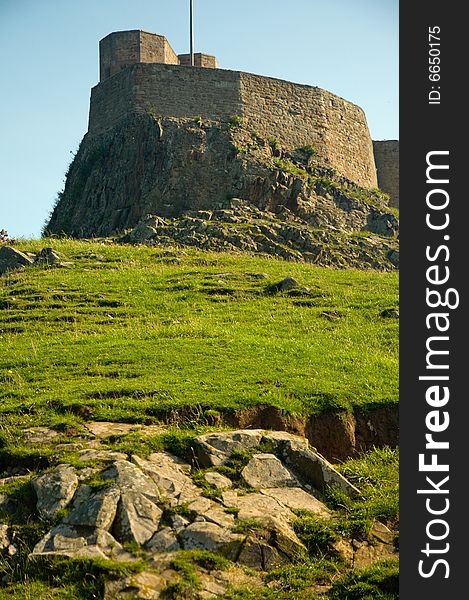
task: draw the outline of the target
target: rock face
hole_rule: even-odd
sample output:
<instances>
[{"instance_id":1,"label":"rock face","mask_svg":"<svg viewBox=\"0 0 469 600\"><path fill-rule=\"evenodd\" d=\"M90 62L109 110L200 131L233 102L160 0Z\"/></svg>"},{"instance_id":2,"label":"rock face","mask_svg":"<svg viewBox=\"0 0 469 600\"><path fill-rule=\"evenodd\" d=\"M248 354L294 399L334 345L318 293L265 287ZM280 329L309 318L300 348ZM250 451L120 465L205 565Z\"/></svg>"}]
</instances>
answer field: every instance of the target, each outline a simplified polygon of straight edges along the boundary
<instances>
[{"instance_id":1,"label":"rock face","mask_svg":"<svg viewBox=\"0 0 469 600\"><path fill-rule=\"evenodd\" d=\"M126 238L129 243L162 243L169 241L211 249L232 249L273 254L289 260L306 260L323 264L321 255L328 246L348 247L356 262L388 262L388 268L394 268L396 260L385 259L388 253L397 248L398 222L381 193L362 189L324 166L303 150L285 151L243 127L231 127L226 122L168 118L155 119L149 115L132 114L123 119L111 129L94 135L86 135L70 168L65 186L46 229L48 233L86 237L115 235L133 228ZM361 231L375 233L387 239L372 242L366 237L354 238L350 235ZM239 198L250 210L235 211L227 198ZM323 229L325 237L318 235L317 229ZM238 224L251 225L247 231Z\"/></svg>"}]
</instances>

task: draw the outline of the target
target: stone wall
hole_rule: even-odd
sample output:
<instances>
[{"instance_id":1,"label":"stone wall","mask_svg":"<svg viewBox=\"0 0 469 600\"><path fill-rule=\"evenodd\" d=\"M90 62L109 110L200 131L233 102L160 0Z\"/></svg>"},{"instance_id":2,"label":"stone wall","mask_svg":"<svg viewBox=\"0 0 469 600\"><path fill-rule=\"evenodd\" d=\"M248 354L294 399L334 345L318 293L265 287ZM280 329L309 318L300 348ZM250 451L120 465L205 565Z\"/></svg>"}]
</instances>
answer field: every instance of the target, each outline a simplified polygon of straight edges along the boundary
<instances>
[{"instance_id":1,"label":"stone wall","mask_svg":"<svg viewBox=\"0 0 469 600\"><path fill-rule=\"evenodd\" d=\"M90 134L102 133L116 124L119 119L132 112L171 117L198 117L214 120L227 120L234 115L242 116L247 127L267 138L276 138L287 150L310 144L316 149L319 160L360 185L371 188L377 186L376 174L371 141L364 113L360 108L322 89L235 71L155 64L137 64L100 83L92 90L89 126Z\"/></svg>"},{"instance_id":2,"label":"stone wall","mask_svg":"<svg viewBox=\"0 0 469 600\"><path fill-rule=\"evenodd\" d=\"M89 129L90 134L101 133L115 125L120 118L132 112L153 114L157 116L184 117L198 117L216 120L227 120L233 115L242 114L242 104L240 94L239 74L234 71L154 64L137 64L94 87L91 94Z\"/></svg>"},{"instance_id":3,"label":"stone wall","mask_svg":"<svg viewBox=\"0 0 469 600\"><path fill-rule=\"evenodd\" d=\"M399 209L399 140L386 140L384 141L373 141L374 156L377 169L378 185L382 190L390 195L390 205Z\"/></svg>"},{"instance_id":4,"label":"stone wall","mask_svg":"<svg viewBox=\"0 0 469 600\"><path fill-rule=\"evenodd\" d=\"M218 62L215 56L202 53L194 53L194 66L198 67L211 68L218 68ZM180 65L186 66L190 66L190 54L179 54L178 57Z\"/></svg>"},{"instance_id":5,"label":"stone wall","mask_svg":"<svg viewBox=\"0 0 469 600\"><path fill-rule=\"evenodd\" d=\"M100 41L100 80L101 82L129 66L139 63L157 63L178 65L179 61L178 57L164 36L139 30L130 30L111 33Z\"/></svg>"},{"instance_id":6,"label":"stone wall","mask_svg":"<svg viewBox=\"0 0 469 600\"><path fill-rule=\"evenodd\" d=\"M243 115L248 126L262 135L276 138L289 149L310 145L316 149L318 158L322 164L333 167L341 174L362 186L371 188L377 185L371 138L369 133L365 115L361 108L323 89L245 73L239 73L241 82L241 95L243 103Z\"/></svg>"}]
</instances>

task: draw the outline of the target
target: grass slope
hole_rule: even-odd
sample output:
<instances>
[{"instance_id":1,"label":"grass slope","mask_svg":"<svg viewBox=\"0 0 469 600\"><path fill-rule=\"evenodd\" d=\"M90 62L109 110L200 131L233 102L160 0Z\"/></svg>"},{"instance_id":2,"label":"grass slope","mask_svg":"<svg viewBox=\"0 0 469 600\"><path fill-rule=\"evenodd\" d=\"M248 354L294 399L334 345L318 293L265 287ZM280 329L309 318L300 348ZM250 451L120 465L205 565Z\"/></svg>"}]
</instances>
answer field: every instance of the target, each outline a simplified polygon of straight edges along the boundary
<instances>
[{"instance_id":1,"label":"grass slope","mask_svg":"<svg viewBox=\"0 0 469 600\"><path fill-rule=\"evenodd\" d=\"M398 320L380 317L383 310L398 306L398 277L393 273L342 271L249 256L205 253L194 250L177 251L64 240L43 240L18 242L19 250L34 252L49 244L73 265L67 268L34 267L0 278L0 393L2 417L5 423L49 425L79 412L76 407L86 405L89 416L97 420L152 422L168 409L191 406L197 418L209 411L237 409L262 403L279 407L287 413L307 415L329 410L396 403L398 368ZM291 275L311 291L272 293L272 285ZM257 278L258 273L268 274L266 279Z\"/></svg>"}]
</instances>

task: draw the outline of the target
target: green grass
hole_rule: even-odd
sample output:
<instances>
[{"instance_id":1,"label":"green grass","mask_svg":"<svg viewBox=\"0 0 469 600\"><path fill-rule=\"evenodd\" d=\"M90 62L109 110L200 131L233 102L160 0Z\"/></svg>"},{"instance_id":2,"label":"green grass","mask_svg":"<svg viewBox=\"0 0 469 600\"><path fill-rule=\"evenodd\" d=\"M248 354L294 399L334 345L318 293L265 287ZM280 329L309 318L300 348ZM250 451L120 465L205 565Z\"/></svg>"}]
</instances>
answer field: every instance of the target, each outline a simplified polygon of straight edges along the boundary
<instances>
[{"instance_id":1,"label":"green grass","mask_svg":"<svg viewBox=\"0 0 469 600\"><path fill-rule=\"evenodd\" d=\"M26 426L71 424L85 414L89 419L140 422L156 421L169 411L191 407L194 422L205 424L204 413L268 404L293 414L312 414L331 409L397 403L398 327L396 320L380 318L381 310L398 305L398 281L396 273L340 271L247 256L204 253L185 249L176 265L163 251L144 247L117 246L64 240L20 241L18 248L33 252L50 245L75 264L65 269L35 267L0 278L1 410L3 422ZM267 294L267 288L289 274L311 289L305 301L287 293ZM345 316L331 323L321 315L326 311L338 311ZM252 275L261 271L270 274L267 280L255 279ZM90 257L90 252L100 255L101 260Z\"/></svg>"}]
</instances>

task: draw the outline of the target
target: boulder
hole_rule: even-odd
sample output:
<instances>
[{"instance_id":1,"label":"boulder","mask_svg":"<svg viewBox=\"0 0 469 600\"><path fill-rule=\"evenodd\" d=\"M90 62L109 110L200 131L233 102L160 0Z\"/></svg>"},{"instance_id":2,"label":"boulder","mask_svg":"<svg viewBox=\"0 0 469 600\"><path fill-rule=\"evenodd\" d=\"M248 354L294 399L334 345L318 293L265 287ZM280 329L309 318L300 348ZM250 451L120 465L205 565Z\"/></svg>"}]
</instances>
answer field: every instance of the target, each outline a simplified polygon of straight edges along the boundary
<instances>
[{"instance_id":1,"label":"boulder","mask_svg":"<svg viewBox=\"0 0 469 600\"><path fill-rule=\"evenodd\" d=\"M102 475L104 480L114 481L122 494L139 492L153 502L158 502L160 498L160 493L154 481L139 468L134 464L126 460L116 460Z\"/></svg>"},{"instance_id":2,"label":"boulder","mask_svg":"<svg viewBox=\"0 0 469 600\"><path fill-rule=\"evenodd\" d=\"M235 522L233 514L227 513L220 505L215 505L201 515L206 521L214 523L222 527L231 528L234 526Z\"/></svg>"},{"instance_id":3,"label":"boulder","mask_svg":"<svg viewBox=\"0 0 469 600\"><path fill-rule=\"evenodd\" d=\"M127 455L122 453L113 451L88 448L83 450L79 452L79 457L81 461L85 462L90 461L113 462L117 460L123 460L127 459Z\"/></svg>"},{"instance_id":4,"label":"boulder","mask_svg":"<svg viewBox=\"0 0 469 600\"><path fill-rule=\"evenodd\" d=\"M51 248L47 247L42 249L34 258L34 263L38 264L42 264L53 265L60 263L61 259L60 255Z\"/></svg>"},{"instance_id":5,"label":"boulder","mask_svg":"<svg viewBox=\"0 0 469 600\"><path fill-rule=\"evenodd\" d=\"M24 269L24 267L32 264L34 261L25 254L9 246L0 246L0 275L7 273L7 272Z\"/></svg>"},{"instance_id":6,"label":"boulder","mask_svg":"<svg viewBox=\"0 0 469 600\"><path fill-rule=\"evenodd\" d=\"M279 488L298 485L298 481L288 469L284 467L281 461L272 454L255 454L241 472L241 476L246 483L254 488L272 488L277 487Z\"/></svg>"},{"instance_id":7,"label":"boulder","mask_svg":"<svg viewBox=\"0 0 469 600\"><path fill-rule=\"evenodd\" d=\"M174 532L171 528L165 527L153 535L153 536L146 544L145 548L150 552L169 552L176 551L180 549L180 545Z\"/></svg>"},{"instance_id":8,"label":"boulder","mask_svg":"<svg viewBox=\"0 0 469 600\"><path fill-rule=\"evenodd\" d=\"M0 511L6 513L14 513L17 509L18 505L17 504L8 494L4 493L0 493Z\"/></svg>"},{"instance_id":9,"label":"boulder","mask_svg":"<svg viewBox=\"0 0 469 600\"><path fill-rule=\"evenodd\" d=\"M163 511L156 505L160 499L159 490L152 479L141 471L137 466L126 460L118 460L102 474L103 479L113 481L120 494L120 500L116 512L116 518L113 527L113 531L118 540L124 542L135 542L139 544L144 544L156 533Z\"/></svg>"},{"instance_id":10,"label":"boulder","mask_svg":"<svg viewBox=\"0 0 469 600\"><path fill-rule=\"evenodd\" d=\"M113 532L116 538L122 542L134 542L142 546L151 539L158 529L159 523L163 512L158 506L139 491L125 491L121 496L118 506L116 518L113 528Z\"/></svg>"},{"instance_id":11,"label":"boulder","mask_svg":"<svg viewBox=\"0 0 469 600\"><path fill-rule=\"evenodd\" d=\"M221 432L204 434L196 437L194 441L194 449L199 465L203 467L217 466L225 463L234 451L246 450L258 446L262 438L263 430L238 430L240 431Z\"/></svg>"},{"instance_id":12,"label":"boulder","mask_svg":"<svg viewBox=\"0 0 469 600\"><path fill-rule=\"evenodd\" d=\"M273 569L279 568L289 561L282 557L278 550L270 545L267 541L260 539L256 536L248 536L238 556L237 562L253 569L260 571L269 571Z\"/></svg>"},{"instance_id":13,"label":"boulder","mask_svg":"<svg viewBox=\"0 0 469 600\"><path fill-rule=\"evenodd\" d=\"M210 471L204 474L204 478L206 482L214 487L218 490L223 491L232 487L233 484L231 480L223 475L214 471Z\"/></svg>"},{"instance_id":14,"label":"boulder","mask_svg":"<svg viewBox=\"0 0 469 600\"><path fill-rule=\"evenodd\" d=\"M88 527L77 527L68 525L63 523L55 527L37 543L31 555L34 559L35 556L66 556L72 558L109 558L126 560L132 557L124 551L122 547L112 535L105 530Z\"/></svg>"},{"instance_id":15,"label":"boulder","mask_svg":"<svg viewBox=\"0 0 469 600\"><path fill-rule=\"evenodd\" d=\"M54 518L60 510L68 506L72 499L78 487L78 477L73 467L69 465L63 464L56 467L54 470L33 479L32 484L37 496L37 510L43 516L50 519Z\"/></svg>"},{"instance_id":16,"label":"boulder","mask_svg":"<svg viewBox=\"0 0 469 600\"><path fill-rule=\"evenodd\" d=\"M244 540L245 536L232 533L227 529L213 523L207 522L194 522L185 528L179 537L184 549L189 550L193 549L206 550L214 552L220 552L224 547L237 543L241 544Z\"/></svg>"},{"instance_id":17,"label":"boulder","mask_svg":"<svg viewBox=\"0 0 469 600\"><path fill-rule=\"evenodd\" d=\"M224 504L229 507L235 507L239 509L238 516L238 520L248 520L262 518L267 514L276 515L277 517L286 521L291 521L295 518L293 512L287 507L274 498L260 493L249 493L241 496L232 494L225 492L223 495Z\"/></svg>"},{"instance_id":18,"label":"boulder","mask_svg":"<svg viewBox=\"0 0 469 600\"><path fill-rule=\"evenodd\" d=\"M295 278L288 276L278 283L276 287L277 287L278 291L287 291L300 287L300 284Z\"/></svg>"},{"instance_id":19,"label":"boulder","mask_svg":"<svg viewBox=\"0 0 469 600\"><path fill-rule=\"evenodd\" d=\"M304 483L312 486L321 492L324 492L328 486L333 486L338 488L347 495L352 498L359 496L359 490L354 486L344 477L322 456L318 453L305 447L300 447L295 441L289 442L285 440L282 450L282 457L283 461Z\"/></svg>"},{"instance_id":20,"label":"boulder","mask_svg":"<svg viewBox=\"0 0 469 600\"><path fill-rule=\"evenodd\" d=\"M65 525L94 528L105 530L109 530L115 518L117 511L117 507L120 496L119 489L113 485L97 490L93 490L89 485L81 485L75 495L71 509L62 522Z\"/></svg>"}]
</instances>

